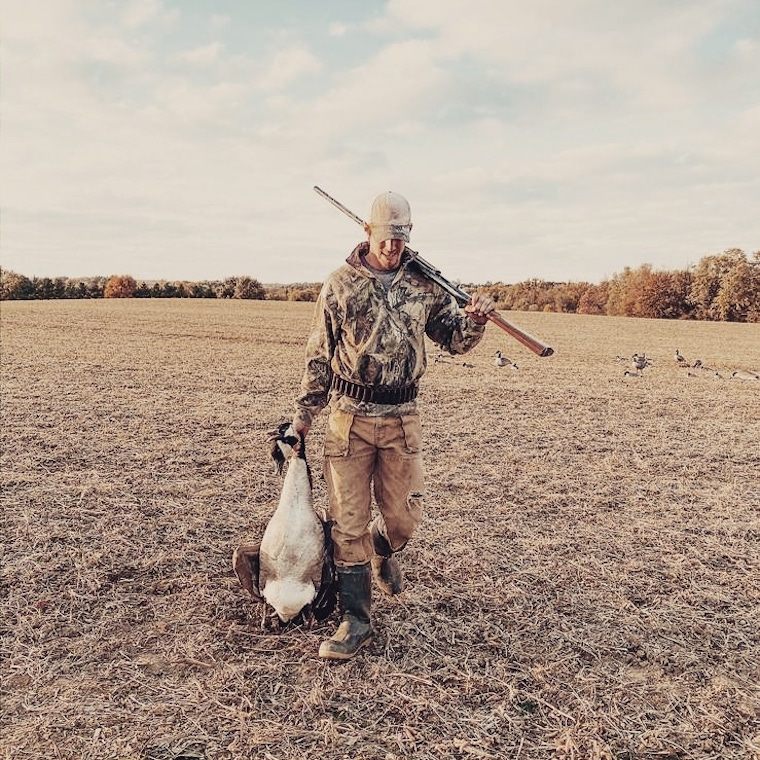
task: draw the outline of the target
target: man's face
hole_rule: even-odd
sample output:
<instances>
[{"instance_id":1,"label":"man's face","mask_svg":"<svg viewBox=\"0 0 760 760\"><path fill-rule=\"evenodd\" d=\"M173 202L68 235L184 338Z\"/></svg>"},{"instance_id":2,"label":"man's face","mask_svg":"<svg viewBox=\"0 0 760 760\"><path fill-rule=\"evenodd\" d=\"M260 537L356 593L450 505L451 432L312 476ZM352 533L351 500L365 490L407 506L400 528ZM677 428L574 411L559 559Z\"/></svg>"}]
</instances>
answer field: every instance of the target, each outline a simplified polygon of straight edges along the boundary
<instances>
[{"instance_id":1,"label":"man's face","mask_svg":"<svg viewBox=\"0 0 760 760\"><path fill-rule=\"evenodd\" d=\"M370 252L368 256L368 261L374 268L382 270L393 270L399 267L401 256L406 245L406 241L399 239L390 239L378 242L370 238Z\"/></svg>"}]
</instances>

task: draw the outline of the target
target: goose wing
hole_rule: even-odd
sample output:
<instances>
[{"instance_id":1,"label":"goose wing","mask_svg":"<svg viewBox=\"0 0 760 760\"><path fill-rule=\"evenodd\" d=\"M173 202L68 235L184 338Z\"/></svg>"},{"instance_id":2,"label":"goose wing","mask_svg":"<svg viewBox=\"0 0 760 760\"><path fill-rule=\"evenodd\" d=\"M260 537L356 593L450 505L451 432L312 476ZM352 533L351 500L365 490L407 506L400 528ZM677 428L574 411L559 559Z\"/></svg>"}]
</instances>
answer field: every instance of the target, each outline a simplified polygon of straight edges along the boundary
<instances>
[{"instance_id":1,"label":"goose wing","mask_svg":"<svg viewBox=\"0 0 760 760\"><path fill-rule=\"evenodd\" d=\"M234 571L244 589L257 601L263 601L259 588L260 547L260 543L255 544L243 545L236 548L233 554L232 562Z\"/></svg>"},{"instance_id":2,"label":"goose wing","mask_svg":"<svg viewBox=\"0 0 760 760\"><path fill-rule=\"evenodd\" d=\"M333 560L333 544L331 536L333 521L324 521L320 519L324 532L324 543L325 547L321 578L315 598L312 603L312 610L316 619L321 622L329 617L336 607L338 594L338 579Z\"/></svg>"}]
</instances>

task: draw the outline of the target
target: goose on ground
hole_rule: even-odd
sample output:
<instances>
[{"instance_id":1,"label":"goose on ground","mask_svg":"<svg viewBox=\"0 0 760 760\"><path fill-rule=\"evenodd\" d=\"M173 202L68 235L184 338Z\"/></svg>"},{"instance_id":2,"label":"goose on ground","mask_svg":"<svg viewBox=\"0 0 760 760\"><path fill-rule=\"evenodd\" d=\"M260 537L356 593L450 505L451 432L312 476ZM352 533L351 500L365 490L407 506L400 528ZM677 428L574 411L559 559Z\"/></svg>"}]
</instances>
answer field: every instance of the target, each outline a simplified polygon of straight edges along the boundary
<instances>
[{"instance_id":1,"label":"goose on ground","mask_svg":"<svg viewBox=\"0 0 760 760\"><path fill-rule=\"evenodd\" d=\"M304 438L296 434L290 423L283 423L273 435L272 455L281 473L287 461L287 469L278 506L268 522L260 543L238 547L233 556L233 566L243 587L255 598L272 608L280 622L287 623L301 617L306 623L325 619L334 609L337 599L337 578L332 561L330 525L321 520L314 510L310 469L306 460Z\"/></svg>"},{"instance_id":2,"label":"goose on ground","mask_svg":"<svg viewBox=\"0 0 760 760\"><path fill-rule=\"evenodd\" d=\"M497 350L495 355L494 362L495 366L499 367L503 367L508 366L512 369L518 370L517 364L507 357L499 350Z\"/></svg>"},{"instance_id":3,"label":"goose on ground","mask_svg":"<svg viewBox=\"0 0 760 760\"><path fill-rule=\"evenodd\" d=\"M632 355L631 361L632 365L636 371L640 373L647 367L651 365L651 360L644 354L640 354L636 353Z\"/></svg>"}]
</instances>

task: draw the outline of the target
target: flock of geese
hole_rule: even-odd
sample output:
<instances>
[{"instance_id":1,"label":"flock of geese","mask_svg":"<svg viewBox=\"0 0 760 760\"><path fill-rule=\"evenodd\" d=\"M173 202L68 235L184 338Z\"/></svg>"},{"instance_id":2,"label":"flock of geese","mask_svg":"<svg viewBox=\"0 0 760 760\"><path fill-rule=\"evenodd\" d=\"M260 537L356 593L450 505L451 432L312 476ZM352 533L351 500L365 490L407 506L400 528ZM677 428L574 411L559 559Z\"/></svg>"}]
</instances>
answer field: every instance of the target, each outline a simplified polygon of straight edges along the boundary
<instances>
[{"instance_id":1,"label":"flock of geese","mask_svg":"<svg viewBox=\"0 0 760 760\"><path fill-rule=\"evenodd\" d=\"M760 374L754 371L738 369L733 371L727 376L704 364L700 358L690 362L676 347L674 354L674 360L677 366L686 369L688 376L697 377L700 373L703 377L705 373L717 380L727 378L752 381L760 381ZM618 355L615 359L620 362L630 362L632 370L624 370L624 376L641 376L646 368L653 365L652 359L645 354L635 353L629 358Z\"/></svg>"},{"instance_id":2,"label":"flock of geese","mask_svg":"<svg viewBox=\"0 0 760 760\"><path fill-rule=\"evenodd\" d=\"M716 380L729 379L752 381L760 381L760 373L751 370L739 369L724 374L711 367L707 366L701 359L689 360L676 348L674 352L674 361L677 366L684 369L689 377L711 377ZM647 369L653 366L654 360L645 353L636 353L629 357L618 355L615 361L631 365L622 373L626 377L642 377ZM494 366L515 371L519 369L518 364L505 355L501 350L496 350L493 360ZM435 363L458 364L465 367L474 368L474 364L455 361L452 356L440 352L435 359Z\"/></svg>"},{"instance_id":3,"label":"flock of geese","mask_svg":"<svg viewBox=\"0 0 760 760\"><path fill-rule=\"evenodd\" d=\"M701 376L709 376L716 380L721 380L725 378L750 381L760 381L760 373L750 370L738 369L727 374L723 374L703 363L702 359L689 360L676 348L674 354L674 361L677 366L686 370L688 376L694 377ZM654 365L654 360L645 353L636 352L630 357L616 355L616 361L630 365L630 369L626 369L623 374L627 377L643 377L645 370ZM519 369L518 365L501 351L497 350L493 359L493 363L496 367L509 369L515 371ZM465 367L472 368L476 365L465 362L456 362L450 355L440 352L435 359L435 363L460 364Z\"/></svg>"}]
</instances>

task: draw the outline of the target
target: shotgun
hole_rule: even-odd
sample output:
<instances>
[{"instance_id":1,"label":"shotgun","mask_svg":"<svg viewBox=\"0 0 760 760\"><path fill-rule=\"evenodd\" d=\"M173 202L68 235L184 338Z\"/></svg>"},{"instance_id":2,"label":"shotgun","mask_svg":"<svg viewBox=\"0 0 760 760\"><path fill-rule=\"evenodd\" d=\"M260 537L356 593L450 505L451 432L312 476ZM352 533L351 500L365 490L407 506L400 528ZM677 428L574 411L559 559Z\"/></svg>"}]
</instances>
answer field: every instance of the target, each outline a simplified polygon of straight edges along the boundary
<instances>
[{"instance_id":1,"label":"shotgun","mask_svg":"<svg viewBox=\"0 0 760 760\"><path fill-rule=\"evenodd\" d=\"M456 285L447 280L440 271L414 251L407 247L407 251L412 255L415 264L424 276L436 283L454 297L460 306L465 306L470 302L471 296ZM544 357L550 356L555 352L552 348L543 342L505 320L498 312L494 311L486 316L493 323L539 356ZM313 190L362 227L366 228L365 222L359 217L334 198L316 185Z\"/></svg>"}]
</instances>

